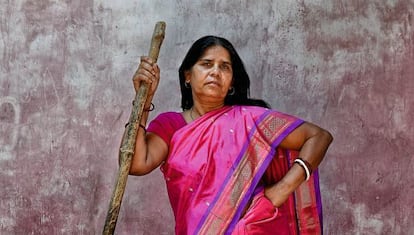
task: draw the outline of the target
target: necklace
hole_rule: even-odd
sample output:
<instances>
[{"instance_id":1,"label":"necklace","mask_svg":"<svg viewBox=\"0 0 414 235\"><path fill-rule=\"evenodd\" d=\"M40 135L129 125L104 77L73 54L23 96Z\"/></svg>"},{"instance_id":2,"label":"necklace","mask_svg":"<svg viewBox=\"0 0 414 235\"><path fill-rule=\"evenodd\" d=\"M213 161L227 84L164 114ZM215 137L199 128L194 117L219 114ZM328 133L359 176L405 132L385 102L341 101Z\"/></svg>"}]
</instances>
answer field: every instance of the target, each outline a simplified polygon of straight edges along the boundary
<instances>
[{"instance_id":1,"label":"necklace","mask_svg":"<svg viewBox=\"0 0 414 235\"><path fill-rule=\"evenodd\" d=\"M191 107L190 112L190 116L193 122L195 119L193 116L193 107Z\"/></svg>"}]
</instances>

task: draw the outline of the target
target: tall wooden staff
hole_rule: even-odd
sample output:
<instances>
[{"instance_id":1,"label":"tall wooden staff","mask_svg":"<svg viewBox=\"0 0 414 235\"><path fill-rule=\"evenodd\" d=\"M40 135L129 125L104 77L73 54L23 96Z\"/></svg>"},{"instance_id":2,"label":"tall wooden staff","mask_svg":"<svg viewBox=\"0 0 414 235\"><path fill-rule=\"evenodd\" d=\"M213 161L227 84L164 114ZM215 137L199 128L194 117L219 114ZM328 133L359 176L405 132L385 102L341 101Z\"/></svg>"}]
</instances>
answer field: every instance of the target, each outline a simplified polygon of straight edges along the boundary
<instances>
[{"instance_id":1,"label":"tall wooden staff","mask_svg":"<svg viewBox=\"0 0 414 235\"><path fill-rule=\"evenodd\" d=\"M112 235L114 232L117 220L121 205L122 199L127 181L127 179L131 165L132 158L134 154L135 145L139 124L141 120L145 103L148 95L149 85L145 83L141 83L134 100L131 114L129 119L129 123L126 127L119 152L120 165L116 183L112 196L104 227L103 235ZM154 31L151 42L151 46L149 52L149 56L156 62L158 58L160 48L164 38L166 25L165 22L157 22ZM134 78L137 74L135 72Z\"/></svg>"}]
</instances>

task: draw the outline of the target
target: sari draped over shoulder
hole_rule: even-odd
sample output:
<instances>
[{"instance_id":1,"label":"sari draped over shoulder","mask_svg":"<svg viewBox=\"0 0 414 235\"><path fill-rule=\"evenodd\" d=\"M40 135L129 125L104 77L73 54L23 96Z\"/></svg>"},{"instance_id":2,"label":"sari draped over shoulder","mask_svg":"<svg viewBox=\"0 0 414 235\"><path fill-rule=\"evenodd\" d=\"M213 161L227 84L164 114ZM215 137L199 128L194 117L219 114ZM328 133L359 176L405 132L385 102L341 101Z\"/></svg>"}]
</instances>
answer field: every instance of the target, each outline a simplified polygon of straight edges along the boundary
<instances>
[{"instance_id":1,"label":"sari draped over shoulder","mask_svg":"<svg viewBox=\"0 0 414 235\"><path fill-rule=\"evenodd\" d=\"M161 168L165 178L169 197L176 221L176 234L322 234L321 204L317 171L314 172L310 180L302 184L280 208L274 208L270 201L264 195L264 186L274 184L284 176L297 156L297 152L285 150L277 147L282 140L297 127L304 122L292 116L264 108L251 106L226 106L220 109L207 113L193 122L176 131L171 139L168 158Z\"/></svg>"}]
</instances>

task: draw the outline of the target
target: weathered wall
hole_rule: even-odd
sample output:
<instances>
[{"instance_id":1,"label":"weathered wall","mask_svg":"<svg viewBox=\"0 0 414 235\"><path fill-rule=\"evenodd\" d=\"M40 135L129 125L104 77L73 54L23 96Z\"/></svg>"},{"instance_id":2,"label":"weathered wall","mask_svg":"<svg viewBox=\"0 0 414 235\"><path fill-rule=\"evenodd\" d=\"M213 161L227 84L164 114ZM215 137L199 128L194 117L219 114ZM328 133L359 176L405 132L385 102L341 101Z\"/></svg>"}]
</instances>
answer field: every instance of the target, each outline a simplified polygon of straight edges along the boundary
<instances>
[{"instance_id":1,"label":"weathered wall","mask_svg":"<svg viewBox=\"0 0 414 235\"><path fill-rule=\"evenodd\" d=\"M117 152L124 125L128 118L134 93L131 81L139 56L147 53L151 34L156 20L167 21L167 33L159 60L162 71L162 80L155 102L156 110L152 115L168 110L179 110L177 69L184 54L194 40L206 34L216 34L230 39L239 51L252 78L252 96L268 99L273 107L317 123L331 131L336 139L320 168L323 196L326 234L414 234L414 182L412 174L414 145L414 78L414 4L413 0L363 1L336 0L284 1L199 1L185 0L107 1L77 0L72 1L24 0L10 1L2 0L0 6L0 234L99 234L102 230L117 169ZM172 234L174 225L161 173L157 170L146 177L130 177L117 226L117 234Z\"/></svg>"}]
</instances>

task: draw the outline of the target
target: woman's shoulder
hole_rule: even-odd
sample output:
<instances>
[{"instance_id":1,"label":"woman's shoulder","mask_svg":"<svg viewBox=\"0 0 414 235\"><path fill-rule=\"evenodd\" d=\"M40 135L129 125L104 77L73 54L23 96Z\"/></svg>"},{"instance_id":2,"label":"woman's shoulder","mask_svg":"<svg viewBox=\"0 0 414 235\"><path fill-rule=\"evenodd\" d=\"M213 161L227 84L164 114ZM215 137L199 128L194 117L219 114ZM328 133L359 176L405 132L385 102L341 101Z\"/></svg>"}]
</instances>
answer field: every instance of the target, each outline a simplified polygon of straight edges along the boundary
<instances>
[{"instance_id":1,"label":"woman's shoulder","mask_svg":"<svg viewBox=\"0 0 414 235\"><path fill-rule=\"evenodd\" d=\"M150 123L147 129L148 132L151 132L156 134L159 136L169 145L169 143L173 134L179 129L186 125L186 122L183 117L181 113L177 112L164 112L159 114L150 122Z\"/></svg>"},{"instance_id":2,"label":"woman's shoulder","mask_svg":"<svg viewBox=\"0 0 414 235\"><path fill-rule=\"evenodd\" d=\"M259 106L240 105L237 105L233 107L241 112L248 112L252 114L264 114L262 113L267 112L271 109Z\"/></svg>"},{"instance_id":3,"label":"woman's shoulder","mask_svg":"<svg viewBox=\"0 0 414 235\"><path fill-rule=\"evenodd\" d=\"M161 118L174 119L178 119L182 118L182 114L181 112L169 111L167 112L165 112L158 114L156 118Z\"/></svg>"},{"instance_id":4,"label":"woman's shoulder","mask_svg":"<svg viewBox=\"0 0 414 235\"><path fill-rule=\"evenodd\" d=\"M291 114L285 113L281 111L274 109L267 108L259 106L248 106L242 105L240 106L235 106L239 111L239 112L247 114L248 113L249 115L259 117L263 115L268 115L282 117L289 117L297 119L301 119Z\"/></svg>"},{"instance_id":5,"label":"woman's shoulder","mask_svg":"<svg viewBox=\"0 0 414 235\"><path fill-rule=\"evenodd\" d=\"M167 111L169 112L164 112L157 115L154 119L154 121L160 122L168 125L168 124L173 126L177 128L179 128L187 124L181 112Z\"/></svg>"}]
</instances>

